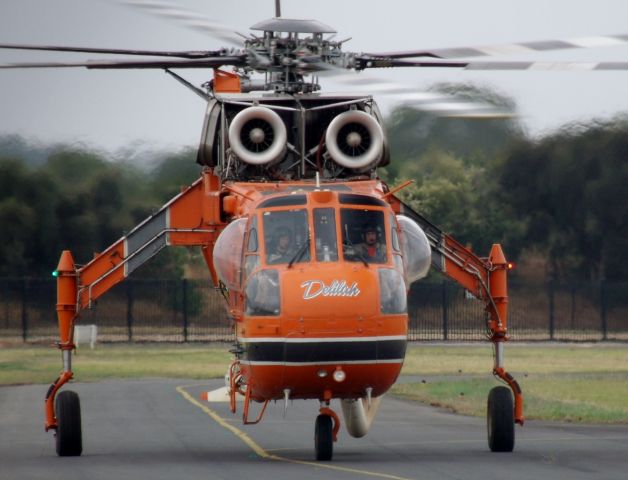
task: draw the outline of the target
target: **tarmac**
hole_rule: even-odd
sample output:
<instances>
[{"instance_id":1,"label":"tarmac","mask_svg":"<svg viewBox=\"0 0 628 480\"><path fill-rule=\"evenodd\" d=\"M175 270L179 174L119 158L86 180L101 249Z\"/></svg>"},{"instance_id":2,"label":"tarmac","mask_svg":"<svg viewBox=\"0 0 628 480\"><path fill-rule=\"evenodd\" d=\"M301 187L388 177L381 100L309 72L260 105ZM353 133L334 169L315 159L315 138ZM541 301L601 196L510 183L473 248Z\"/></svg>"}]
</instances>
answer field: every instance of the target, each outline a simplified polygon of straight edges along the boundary
<instances>
[{"instance_id":1,"label":"tarmac","mask_svg":"<svg viewBox=\"0 0 628 480\"><path fill-rule=\"evenodd\" d=\"M352 479L531 479L626 479L628 470L628 425L585 425L529 421L522 427L517 426L515 449L513 453L491 453L487 445L485 420L457 415L435 408L391 397L384 398L377 420L366 437L354 440L341 428L331 462L314 461L314 423L318 410L318 401L293 401L283 419L283 402L270 403L263 421L257 425L242 426L241 407L236 415L230 414L227 403L211 404L199 401L199 392L222 386L221 380L203 381L148 379L91 383L75 383L64 388L76 391L81 397L83 432L83 456L57 458L53 432L44 433L44 397L48 387L44 385L0 387L0 479L131 479L146 480L252 479L301 480L327 478ZM253 404L251 416L257 412L258 404Z\"/></svg>"}]
</instances>

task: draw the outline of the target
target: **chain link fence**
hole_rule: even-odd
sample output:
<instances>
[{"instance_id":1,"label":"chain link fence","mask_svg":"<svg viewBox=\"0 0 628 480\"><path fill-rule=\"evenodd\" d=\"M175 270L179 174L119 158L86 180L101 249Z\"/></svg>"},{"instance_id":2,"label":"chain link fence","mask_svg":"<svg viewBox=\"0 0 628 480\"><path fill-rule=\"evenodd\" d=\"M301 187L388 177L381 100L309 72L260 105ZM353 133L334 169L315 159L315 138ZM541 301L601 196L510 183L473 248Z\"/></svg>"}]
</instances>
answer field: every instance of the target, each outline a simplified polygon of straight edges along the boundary
<instances>
[{"instance_id":1,"label":"chain link fence","mask_svg":"<svg viewBox=\"0 0 628 480\"><path fill-rule=\"evenodd\" d=\"M115 287L98 301L95 308L82 312L79 324L95 324L98 328L98 342L189 342L232 341L234 337L233 322L229 319L224 298L208 282L193 280L178 281L129 279ZM551 282L546 284L511 282L509 286L509 331L512 338L519 341L628 341L628 283L568 284ZM454 283L445 280L441 282L418 282L412 286L408 299L409 339L425 341L477 341L486 339L486 319L483 304ZM56 300L56 281L52 279L21 278L17 279L0 279L0 339L12 342L54 342L58 335L55 306Z\"/></svg>"}]
</instances>

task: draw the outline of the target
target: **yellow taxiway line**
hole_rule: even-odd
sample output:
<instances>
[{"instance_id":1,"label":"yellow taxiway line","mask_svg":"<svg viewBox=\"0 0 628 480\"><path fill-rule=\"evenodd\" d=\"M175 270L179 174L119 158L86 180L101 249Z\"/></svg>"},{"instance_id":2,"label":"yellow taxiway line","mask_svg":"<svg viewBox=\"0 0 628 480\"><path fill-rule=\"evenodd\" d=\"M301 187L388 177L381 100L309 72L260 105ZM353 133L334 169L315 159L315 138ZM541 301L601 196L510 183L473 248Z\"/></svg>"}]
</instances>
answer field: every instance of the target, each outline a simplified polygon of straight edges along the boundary
<instances>
[{"instance_id":1,"label":"yellow taxiway line","mask_svg":"<svg viewBox=\"0 0 628 480\"><path fill-rule=\"evenodd\" d=\"M292 459L272 454L263 448L244 432L231 424L217 413L191 396L185 389L199 385L185 385L176 387L176 390L188 401L200 409L221 426L232 433L254 451L259 457L282 462L309 466L317 468L323 468L357 475L389 479L390 480L411 480L407 478L373 471L344 467L326 463Z\"/></svg>"}]
</instances>

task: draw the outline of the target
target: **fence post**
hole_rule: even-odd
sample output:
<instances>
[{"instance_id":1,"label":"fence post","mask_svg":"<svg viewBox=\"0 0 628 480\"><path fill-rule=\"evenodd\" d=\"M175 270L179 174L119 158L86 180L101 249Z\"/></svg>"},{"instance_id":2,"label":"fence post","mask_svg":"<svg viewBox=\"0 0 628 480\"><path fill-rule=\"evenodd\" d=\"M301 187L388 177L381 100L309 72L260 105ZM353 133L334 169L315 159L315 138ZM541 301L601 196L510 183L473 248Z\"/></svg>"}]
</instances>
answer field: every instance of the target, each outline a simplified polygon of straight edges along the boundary
<instances>
[{"instance_id":1,"label":"fence post","mask_svg":"<svg viewBox=\"0 0 628 480\"><path fill-rule=\"evenodd\" d=\"M127 334L129 343L133 341L133 305L134 301L133 288L133 280L128 280L126 284L127 288L126 290L127 294Z\"/></svg>"},{"instance_id":2,"label":"fence post","mask_svg":"<svg viewBox=\"0 0 628 480\"><path fill-rule=\"evenodd\" d=\"M28 323L27 300L27 295L28 279L23 277L21 292L22 299L21 310L22 335L24 344L27 340L28 332Z\"/></svg>"},{"instance_id":3,"label":"fence post","mask_svg":"<svg viewBox=\"0 0 628 480\"><path fill-rule=\"evenodd\" d=\"M608 334L607 311L607 302L606 287L606 283L603 278L600 282L600 304L601 318L602 340L608 340Z\"/></svg>"},{"instance_id":4,"label":"fence post","mask_svg":"<svg viewBox=\"0 0 628 480\"><path fill-rule=\"evenodd\" d=\"M571 309L570 324L570 328L572 332L575 332L575 321L576 299L576 285L572 283L571 290Z\"/></svg>"},{"instance_id":5,"label":"fence post","mask_svg":"<svg viewBox=\"0 0 628 480\"><path fill-rule=\"evenodd\" d=\"M10 292L9 284L9 280L2 280L3 288L3 298L5 299L4 306L4 328L8 331L10 324L10 317L9 313L10 311L9 290Z\"/></svg>"},{"instance_id":6,"label":"fence post","mask_svg":"<svg viewBox=\"0 0 628 480\"><path fill-rule=\"evenodd\" d=\"M184 278L182 281L182 288L183 318L183 334L184 342L188 342L188 294L188 280Z\"/></svg>"},{"instance_id":7,"label":"fence post","mask_svg":"<svg viewBox=\"0 0 628 480\"><path fill-rule=\"evenodd\" d=\"M442 282L442 320L443 336L443 340L448 341L448 302L447 283L444 279Z\"/></svg>"},{"instance_id":8,"label":"fence post","mask_svg":"<svg viewBox=\"0 0 628 480\"><path fill-rule=\"evenodd\" d=\"M548 283L549 308L549 339L554 341L555 329L554 303L555 289L553 278Z\"/></svg>"}]
</instances>

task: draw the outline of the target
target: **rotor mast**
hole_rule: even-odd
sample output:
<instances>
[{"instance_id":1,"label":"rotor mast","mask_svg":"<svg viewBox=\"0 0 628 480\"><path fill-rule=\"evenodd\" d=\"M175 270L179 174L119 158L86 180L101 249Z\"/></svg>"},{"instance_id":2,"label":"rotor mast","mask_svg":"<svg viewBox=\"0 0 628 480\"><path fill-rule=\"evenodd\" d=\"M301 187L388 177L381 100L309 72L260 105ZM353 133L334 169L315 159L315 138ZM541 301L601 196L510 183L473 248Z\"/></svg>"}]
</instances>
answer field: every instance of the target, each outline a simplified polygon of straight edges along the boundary
<instances>
[{"instance_id":1,"label":"rotor mast","mask_svg":"<svg viewBox=\"0 0 628 480\"><path fill-rule=\"evenodd\" d=\"M247 39L244 45L250 60L250 67L245 68L245 75L254 70L265 73L265 90L273 90L278 93L310 93L321 89L315 81L307 82L305 76L319 71L333 68L329 60L342 58L341 42L335 42L324 38L324 34L336 34L334 29L316 20L294 19L282 18L278 1L276 7L276 17L255 24L250 29L264 32L263 36Z\"/></svg>"}]
</instances>

